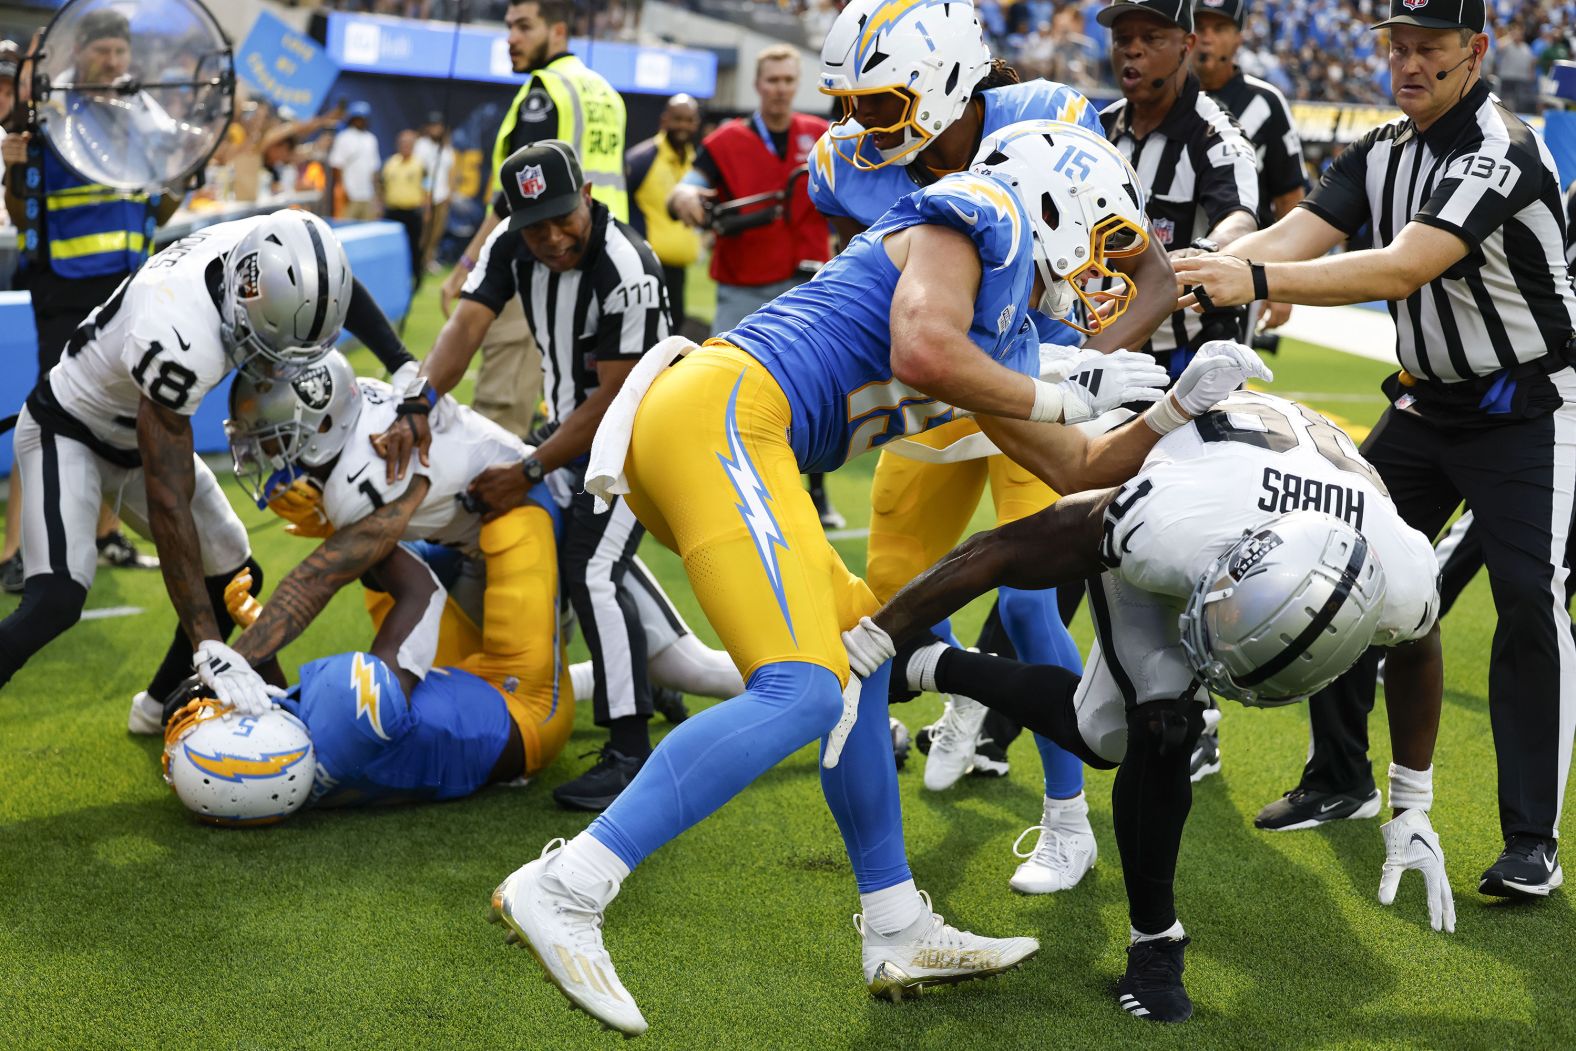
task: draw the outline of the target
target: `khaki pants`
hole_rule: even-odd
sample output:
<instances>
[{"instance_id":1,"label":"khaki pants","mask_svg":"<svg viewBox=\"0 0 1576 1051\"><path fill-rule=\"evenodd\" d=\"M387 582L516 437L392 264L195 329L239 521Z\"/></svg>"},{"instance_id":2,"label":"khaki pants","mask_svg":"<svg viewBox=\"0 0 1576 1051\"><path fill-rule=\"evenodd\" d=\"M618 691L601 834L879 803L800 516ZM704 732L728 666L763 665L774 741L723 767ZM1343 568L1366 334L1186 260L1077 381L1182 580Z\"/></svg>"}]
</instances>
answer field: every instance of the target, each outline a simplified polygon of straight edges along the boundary
<instances>
[{"instance_id":1,"label":"khaki pants","mask_svg":"<svg viewBox=\"0 0 1576 1051\"><path fill-rule=\"evenodd\" d=\"M421 248L420 270L424 271L431 265L437 248L445 231L451 202L446 201L432 206L428 222L423 234L423 242Z\"/></svg>"},{"instance_id":2,"label":"khaki pants","mask_svg":"<svg viewBox=\"0 0 1576 1051\"><path fill-rule=\"evenodd\" d=\"M344 209L343 219L353 221L371 221L379 218L379 206L376 199L362 201L355 201L347 200Z\"/></svg>"},{"instance_id":3,"label":"khaki pants","mask_svg":"<svg viewBox=\"0 0 1576 1051\"><path fill-rule=\"evenodd\" d=\"M523 439L529 434L542 387L540 350L532 335L517 297L512 296L490 328L481 346L481 359L472 408Z\"/></svg>"}]
</instances>

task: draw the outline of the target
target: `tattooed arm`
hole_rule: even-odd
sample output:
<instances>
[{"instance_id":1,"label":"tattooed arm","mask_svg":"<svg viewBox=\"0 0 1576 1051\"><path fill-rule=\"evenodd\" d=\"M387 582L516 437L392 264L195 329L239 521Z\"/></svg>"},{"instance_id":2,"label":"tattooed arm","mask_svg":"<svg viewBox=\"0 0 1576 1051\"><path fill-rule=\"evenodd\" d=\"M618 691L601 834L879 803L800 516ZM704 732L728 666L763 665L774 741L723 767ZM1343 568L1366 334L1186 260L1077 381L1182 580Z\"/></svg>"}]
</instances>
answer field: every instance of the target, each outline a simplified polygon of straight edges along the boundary
<instances>
[{"instance_id":1,"label":"tattooed arm","mask_svg":"<svg viewBox=\"0 0 1576 1051\"><path fill-rule=\"evenodd\" d=\"M430 486L425 476L415 476L405 494L334 534L290 572L275 589L257 621L236 640L235 650L254 665L273 656L306 628L341 587L357 579L391 553L408 523Z\"/></svg>"},{"instance_id":2,"label":"tattooed arm","mask_svg":"<svg viewBox=\"0 0 1576 1051\"><path fill-rule=\"evenodd\" d=\"M158 552L165 586L182 625L194 647L204 641L221 639L202 573L199 540L190 509L195 492L194 441L189 418L161 406L144 396L140 402L137 420L138 445L144 468L150 530Z\"/></svg>"}]
</instances>

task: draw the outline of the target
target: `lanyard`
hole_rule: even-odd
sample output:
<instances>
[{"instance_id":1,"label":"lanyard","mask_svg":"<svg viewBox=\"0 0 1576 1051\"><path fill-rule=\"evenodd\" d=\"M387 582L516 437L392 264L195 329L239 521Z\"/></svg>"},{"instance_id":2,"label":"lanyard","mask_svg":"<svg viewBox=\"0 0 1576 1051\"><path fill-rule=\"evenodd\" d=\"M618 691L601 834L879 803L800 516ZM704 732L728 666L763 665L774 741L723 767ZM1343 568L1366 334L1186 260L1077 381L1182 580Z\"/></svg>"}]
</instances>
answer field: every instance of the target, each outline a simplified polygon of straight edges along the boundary
<instances>
[{"instance_id":1,"label":"lanyard","mask_svg":"<svg viewBox=\"0 0 1576 1051\"><path fill-rule=\"evenodd\" d=\"M783 159L776 147L771 133L765 124L762 114L757 110L752 115L755 130L771 153L780 160Z\"/></svg>"}]
</instances>

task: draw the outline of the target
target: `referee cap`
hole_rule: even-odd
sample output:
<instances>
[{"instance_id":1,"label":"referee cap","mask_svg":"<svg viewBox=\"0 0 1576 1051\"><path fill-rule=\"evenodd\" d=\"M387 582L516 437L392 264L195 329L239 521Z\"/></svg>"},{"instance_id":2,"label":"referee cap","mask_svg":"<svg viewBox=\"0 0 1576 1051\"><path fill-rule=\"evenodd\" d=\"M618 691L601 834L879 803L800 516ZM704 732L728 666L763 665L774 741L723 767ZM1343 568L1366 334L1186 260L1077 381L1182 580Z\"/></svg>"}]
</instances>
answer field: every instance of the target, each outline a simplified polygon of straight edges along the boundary
<instances>
[{"instance_id":1,"label":"referee cap","mask_svg":"<svg viewBox=\"0 0 1576 1051\"><path fill-rule=\"evenodd\" d=\"M500 170L500 178L510 213L508 229L514 232L533 223L566 215L578 207L585 178L572 145L561 140L547 139L521 148L506 158Z\"/></svg>"},{"instance_id":2,"label":"referee cap","mask_svg":"<svg viewBox=\"0 0 1576 1051\"><path fill-rule=\"evenodd\" d=\"M1194 32L1193 7L1192 0L1113 0L1112 4L1098 12L1097 21L1100 25L1110 27L1119 17L1140 11L1146 11L1174 24L1188 33Z\"/></svg>"},{"instance_id":3,"label":"referee cap","mask_svg":"<svg viewBox=\"0 0 1576 1051\"><path fill-rule=\"evenodd\" d=\"M1390 13L1388 18L1372 26L1375 30L1397 25L1408 25L1432 29L1468 29L1475 33L1484 32L1486 17L1484 0L1390 0Z\"/></svg>"},{"instance_id":4,"label":"referee cap","mask_svg":"<svg viewBox=\"0 0 1576 1051\"><path fill-rule=\"evenodd\" d=\"M1246 0L1196 0L1193 6L1195 21L1198 14L1211 14L1231 19L1240 30L1245 24L1245 12Z\"/></svg>"}]
</instances>

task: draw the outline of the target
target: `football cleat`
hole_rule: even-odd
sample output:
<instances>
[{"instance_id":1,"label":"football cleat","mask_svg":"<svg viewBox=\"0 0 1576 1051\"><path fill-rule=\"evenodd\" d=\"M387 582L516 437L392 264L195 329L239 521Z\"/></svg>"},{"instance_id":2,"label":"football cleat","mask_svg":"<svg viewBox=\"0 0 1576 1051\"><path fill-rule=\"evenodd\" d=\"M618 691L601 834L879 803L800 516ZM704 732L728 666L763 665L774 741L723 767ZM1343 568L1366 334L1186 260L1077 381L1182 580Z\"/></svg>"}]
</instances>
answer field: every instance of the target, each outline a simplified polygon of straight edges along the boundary
<instances>
[{"instance_id":1,"label":"football cleat","mask_svg":"<svg viewBox=\"0 0 1576 1051\"><path fill-rule=\"evenodd\" d=\"M1211 775L1220 773L1221 767L1221 755L1219 743L1218 729L1206 729L1199 737L1194 747L1190 760L1189 780L1196 783Z\"/></svg>"},{"instance_id":2,"label":"football cleat","mask_svg":"<svg viewBox=\"0 0 1576 1051\"><path fill-rule=\"evenodd\" d=\"M1508 838L1505 849L1494 864L1484 872L1480 880L1479 893L1500 897L1546 896L1563 884L1563 873L1558 857L1558 841L1528 834L1516 834Z\"/></svg>"},{"instance_id":3,"label":"football cleat","mask_svg":"<svg viewBox=\"0 0 1576 1051\"><path fill-rule=\"evenodd\" d=\"M1097 845L1088 817L1088 807L1085 795L1081 793L1072 800L1045 799L1041 824L1025 830L1014 844L1014 853L1023 860L1009 881L1011 889L1023 894L1047 894L1075 887L1094 865L1097 857ZM1037 831L1039 837L1033 849L1025 853L1021 848L1024 838Z\"/></svg>"},{"instance_id":4,"label":"football cleat","mask_svg":"<svg viewBox=\"0 0 1576 1051\"><path fill-rule=\"evenodd\" d=\"M8 559L0 563L0 589L9 594L22 594L25 588L25 576L24 565L21 553L19 551Z\"/></svg>"},{"instance_id":5,"label":"football cleat","mask_svg":"<svg viewBox=\"0 0 1576 1051\"><path fill-rule=\"evenodd\" d=\"M910 752L911 744L910 736L905 724L895 717L889 716L889 725L892 741L895 764L900 771L905 767L907 758Z\"/></svg>"},{"instance_id":6,"label":"football cleat","mask_svg":"<svg viewBox=\"0 0 1576 1051\"><path fill-rule=\"evenodd\" d=\"M147 691L140 691L132 699L128 716L128 732L135 735L149 736L162 734L164 730L163 719L163 706L154 700Z\"/></svg>"},{"instance_id":7,"label":"football cleat","mask_svg":"<svg viewBox=\"0 0 1576 1051\"><path fill-rule=\"evenodd\" d=\"M654 687L652 691L653 708L656 713L661 714L670 725L676 725L688 718L689 714L683 693L679 690L663 687Z\"/></svg>"},{"instance_id":8,"label":"football cleat","mask_svg":"<svg viewBox=\"0 0 1576 1051\"><path fill-rule=\"evenodd\" d=\"M506 942L526 947L546 971L547 977L577 1007L608 1027L629 1035L641 1035L649 1025L618 977L602 941L602 914L614 888L609 884L607 898L600 899L577 893L552 873L552 862L565 843L561 838L547 844L539 858L516 870L495 889L491 899L490 922L507 927Z\"/></svg>"},{"instance_id":9,"label":"football cleat","mask_svg":"<svg viewBox=\"0 0 1576 1051\"><path fill-rule=\"evenodd\" d=\"M924 786L931 791L943 791L951 787L973 768L976 744L987 709L976 701L962 696L948 696L941 719L930 734L929 747L924 774Z\"/></svg>"},{"instance_id":10,"label":"football cleat","mask_svg":"<svg viewBox=\"0 0 1576 1051\"><path fill-rule=\"evenodd\" d=\"M626 755L616 750L609 743L598 751L599 759L591 768L579 777L556 787L553 792L554 800L564 808L598 813L606 809L630 783L643 765L644 759Z\"/></svg>"},{"instance_id":11,"label":"football cleat","mask_svg":"<svg viewBox=\"0 0 1576 1051\"><path fill-rule=\"evenodd\" d=\"M1312 828L1329 821L1348 819L1365 819L1377 816L1381 807L1380 794L1376 788L1362 794L1326 793L1299 787L1287 793L1280 799L1264 807L1255 818L1255 827L1271 831L1291 831Z\"/></svg>"},{"instance_id":12,"label":"football cleat","mask_svg":"<svg viewBox=\"0 0 1576 1051\"><path fill-rule=\"evenodd\" d=\"M117 530L96 540L99 565L112 567L152 569L161 566L158 557L142 554L121 531Z\"/></svg>"},{"instance_id":13,"label":"football cleat","mask_svg":"<svg viewBox=\"0 0 1576 1051\"><path fill-rule=\"evenodd\" d=\"M1008 776L1010 769L1009 763L1005 750L997 746L991 738L982 736L976 746L972 776L1000 778Z\"/></svg>"},{"instance_id":14,"label":"football cleat","mask_svg":"<svg viewBox=\"0 0 1576 1051\"><path fill-rule=\"evenodd\" d=\"M956 929L931 910L929 895L920 892L925 904L924 914L906 929L886 937L867 927L861 914L854 917L855 926L863 938L862 959L866 984L872 996L897 1002L932 985L950 984L993 976L1017 967L1037 953L1040 942L1030 937L991 939Z\"/></svg>"},{"instance_id":15,"label":"football cleat","mask_svg":"<svg viewBox=\"0 0 1576 1051\"><path fill-rule=\"evenodd\" d=\"M1191 939L1184 937L1152 939L1137 942L1129 946L1126 972L1116 987L1119 1005L1133 1016L1156 1022L1184 1022L1192 1016L1192 1003L1183 986L1181 977L1184 967L1184 951Z\"/></svg>"}]
</instances>

